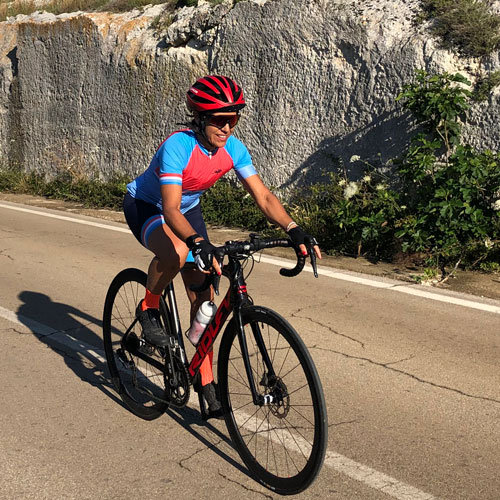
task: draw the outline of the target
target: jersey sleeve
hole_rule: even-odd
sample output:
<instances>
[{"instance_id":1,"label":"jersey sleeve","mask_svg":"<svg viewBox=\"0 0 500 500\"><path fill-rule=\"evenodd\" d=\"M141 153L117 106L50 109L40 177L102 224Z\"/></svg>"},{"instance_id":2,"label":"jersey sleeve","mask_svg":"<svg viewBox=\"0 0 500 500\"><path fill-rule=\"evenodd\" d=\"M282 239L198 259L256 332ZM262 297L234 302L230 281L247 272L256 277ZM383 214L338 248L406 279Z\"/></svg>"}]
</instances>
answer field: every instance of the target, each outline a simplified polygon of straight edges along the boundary
<instances>
[{"instance_id":1,"label":"jersey sleeve","mask_svg":"<svg viewBox=\"0 0 500 500\"><path fill-rule=\"evenodd\" d=\"M254 167L251 156L244 144L233 136L231 136L230 141L228 141L227 149L233 161L234 169L236 174L240 180L245 179L258 173Z\"/></svg>"},{"instance_id":2,"label":"jersey sleeve","mask_svg":"<svg viewBox=\"0 0 500 500\"><path fill-rule=\"evenodd\" d=\"M189 136L180 132L172 135L166 139L157 152L159 167L159 177L160 185L178 185L182 187L183 171L189 161L191 150L189 143Z\"/></svg>"}]
</instances>

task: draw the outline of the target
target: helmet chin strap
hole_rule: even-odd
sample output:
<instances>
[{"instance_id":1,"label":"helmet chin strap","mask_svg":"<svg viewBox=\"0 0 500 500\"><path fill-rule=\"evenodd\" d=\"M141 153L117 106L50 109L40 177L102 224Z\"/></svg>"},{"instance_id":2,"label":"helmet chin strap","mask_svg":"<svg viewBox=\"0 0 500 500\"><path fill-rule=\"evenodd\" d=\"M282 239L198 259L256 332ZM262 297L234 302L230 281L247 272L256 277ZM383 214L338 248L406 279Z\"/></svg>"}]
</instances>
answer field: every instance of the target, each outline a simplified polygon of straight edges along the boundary
<instances>
[{"instance_id":1,"label":"helmet chin strap","mask_svg":"<svg viewBox=\"0 0 500 500\"><path fill-rule=\"evenodd\" d=\"M206 130L207 122L206 117L202 114L199 118L199 122L195 120L195 122L199 130L198 131L206 141L206 142L215 149L218 147L211 143L211 142L206 134Z\"/></svg>"}]
</instances>

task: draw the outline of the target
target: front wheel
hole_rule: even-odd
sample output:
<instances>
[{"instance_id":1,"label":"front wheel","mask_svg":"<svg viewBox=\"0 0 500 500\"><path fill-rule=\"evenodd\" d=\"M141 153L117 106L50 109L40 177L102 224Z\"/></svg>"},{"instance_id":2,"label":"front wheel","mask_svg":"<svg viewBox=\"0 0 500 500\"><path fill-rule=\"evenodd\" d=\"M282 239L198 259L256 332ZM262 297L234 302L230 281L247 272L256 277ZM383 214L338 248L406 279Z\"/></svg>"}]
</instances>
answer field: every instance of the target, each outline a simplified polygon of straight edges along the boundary
<instances>
[{"instance_id":1,"label":"front wheel","mask_svg":"<svg viewBox=\"0 0 500 500\"><path fill-rule=\"evenodd\" d=\"M244 463L262 484L280 494L295 494L304 490L314 481L323 463L327 444L327 412L321 383L313 362L302 340L290 324L275 312L263 307L251 306L241 310L245 342L241 341L234 318L229 324L222 339L218 361L218 378L221 401L229 434ZM250 370L258 395L258 402L254 402L248 375ZM243 352L248 349L249 371L245 366Z\"/></svg>"}]
</instances>

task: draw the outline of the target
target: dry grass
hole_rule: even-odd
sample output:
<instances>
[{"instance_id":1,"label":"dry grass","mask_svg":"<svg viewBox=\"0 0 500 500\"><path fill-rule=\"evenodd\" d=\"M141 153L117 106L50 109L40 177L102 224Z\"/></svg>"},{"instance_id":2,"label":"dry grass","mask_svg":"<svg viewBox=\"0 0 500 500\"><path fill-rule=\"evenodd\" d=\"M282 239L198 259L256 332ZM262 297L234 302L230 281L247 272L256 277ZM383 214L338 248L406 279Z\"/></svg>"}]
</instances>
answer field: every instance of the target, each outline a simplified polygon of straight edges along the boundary
<instances>
[{"instance_id":1,"label":"dry grass","mask_svg":"<svg viewBox=\"0 0 500 500\"><path fill-rule=\"evenodd\" d=\"M0 21L4 21L7 17L20 14L30 14L36 10L37 10L34 0L16 0L13 2L4 1L0 2Z\"/></svg>"},{"instance_id":2,"label":"dry grass","mask_svg":"<svg viewBox=\"0 0 500 500\"><path fill-rule=\"evenodd\" d=\"M94 11L98 10L103 11L120 12L124 12L150 4L159 4L164 3L169 0L53 0L46 3L43 7L39 5L33 0L13 0L15 1L0 0L0 21L4 21L8 17L20 14L30 14L38 10L44 10L56 14L79 11Z\"/></svg>"}]
</instances>

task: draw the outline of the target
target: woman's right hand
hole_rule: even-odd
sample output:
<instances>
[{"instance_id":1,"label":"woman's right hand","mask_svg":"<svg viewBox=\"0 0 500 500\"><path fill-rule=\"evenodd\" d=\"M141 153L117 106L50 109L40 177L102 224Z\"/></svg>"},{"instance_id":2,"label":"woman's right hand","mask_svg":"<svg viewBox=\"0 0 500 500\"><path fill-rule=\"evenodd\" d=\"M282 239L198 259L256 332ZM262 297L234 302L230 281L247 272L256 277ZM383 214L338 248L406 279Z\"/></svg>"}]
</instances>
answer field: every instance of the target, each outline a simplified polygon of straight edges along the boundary
<instances>
[{"instance_id":1,"label":"woman's right hand","mask_svg":"<svg viewBox=\"0 0 500 500\"><path fill-rule=\"evenodd\" d=\"M191 248L192 253L196 264L199 270L204 273L209 273L212 268L220 277L221 273L220 266L214 254L216 247L206 240L202 239L194 242L194 244Z\"/></svg>"}]
</instances>

